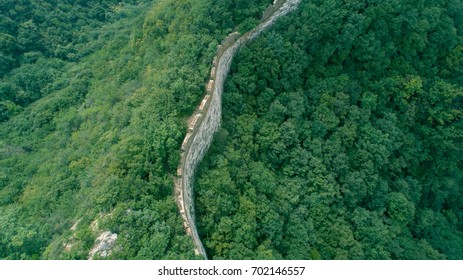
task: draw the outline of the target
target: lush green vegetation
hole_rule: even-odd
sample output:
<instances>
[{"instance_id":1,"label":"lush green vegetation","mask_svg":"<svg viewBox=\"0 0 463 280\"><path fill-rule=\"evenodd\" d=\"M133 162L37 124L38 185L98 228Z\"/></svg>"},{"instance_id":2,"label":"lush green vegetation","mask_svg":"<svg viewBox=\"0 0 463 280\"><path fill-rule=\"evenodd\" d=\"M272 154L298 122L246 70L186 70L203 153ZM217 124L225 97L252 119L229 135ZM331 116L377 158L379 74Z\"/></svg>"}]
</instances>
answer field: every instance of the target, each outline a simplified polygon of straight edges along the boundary
<instances>
[{"instance_id":1,"label":"lush green vegetation","mask_svg":"<svg viewBox=\"0 0 463 280\"><path fill-rule=\"evenodd\" d=\"M27 105L56 90L49 85L65 70L66 62L76 62L80 60L101 47L105 41L115 36L116 30L102 32L99 27L108 22L117 22L121 19L135 16L134 5L139 2L146 6L150 1L91 0L87 1L25 0L26 1L7 0L0 2L0 79L4 78L0 82L0 122L4 121L21 111ZM193 34L212 34L215 39L219 39L221 35L239 25L244 29L249 28L255 24L260 13L269 2L264 0L246 1L211 0L195 3L196 11L188 15L188 19L192 21L193 25L190 30ZM168 26L157 26L155 33L161 37L164 32L175 33L176 29L168 30ZM169 21L176 17L171 11L162 11L162 17ZM192 5L181 2L184 9L188 9ZM212 6L207 12L208 6Z\"/></svg>"},{"instance_id":2,"label":"lush green vegetation","mask_svg":"<svg viewBox=\"0 0 463 280\"><path fill-rule=\"evenodd\" d=\"M28 1L1 1L1 32L0 133L0 258L13 259L86 259L99 230L91 230L91 223L100 216L99 228L117 233L118 239L110 258L133 259L183 259L194 258L192 241L185 233L173 196L173 175L178 164L180 143L186 132L185 118L192 113L202 96L217 44L236 26L246 28L258 19L270 1L163 0L157 1L78 1L30 0ZM81 218L74 231L69 228Z\"/></svg>"},{"instance_id":3,"label":"lush green vegetation","mask_svg":"<svg viewBox=\"0 0 463 280\"><path fill-rule=\"evenodd\" d=\"M272 30L241 50L226 86L223 126L199 172L197 182L197 210L199 226L209 256L218 259L278 258L297 259L462 259L463 245L463 120L463 3L455 0L359 1L305 0L297 12L279 21ZM192 240L185 234L172 193L172 178L179 161L178 149L186 131L185 121L202 97L216 45L236 27L243 31L255 25L270 0L189 0L129 1L107 0L83 1L23 0L0 2L0 259L85 259L99 231L91 228L99 217L99 228L119 234L110 258L131 259L194 259Z\"/></svg>"},{"instance_id":4,"label":"lush green vegetation","mask_svg":"<svg viewBox=\"0 0 463 280\"><path fill-rule=\"evenodd\" d=\"M219 259L463 259L463 3L455 0L360 1L314 0L304 1L297 12L283 19L250 46L241 50L226 86L224 97L224 123L207 158L202 164L197 180L197 213L200 233L210 258Z\"/></svg>"},{"instance_id":5,"label":"lush green vegetation","mask_svg":"<svg viewBox=\"0 0 463 280\"><path fill-rule=\"evenodd\" d=\"M95 50L99 47L93 42L103 43L103 40L95 40L104 34L99 31L99 27L108 22L113 22L127 15L128 9L118 0L82 1L24 0L26 1L5 0L0 3L0 72L0 78L4 78L0 83L0 121L4 121L29 104L48 94L54 90L49 84L65 70L65 62L76 62ZM133 4L135 1L126 1L127 5Z\"/></svg>"}]
</instances>

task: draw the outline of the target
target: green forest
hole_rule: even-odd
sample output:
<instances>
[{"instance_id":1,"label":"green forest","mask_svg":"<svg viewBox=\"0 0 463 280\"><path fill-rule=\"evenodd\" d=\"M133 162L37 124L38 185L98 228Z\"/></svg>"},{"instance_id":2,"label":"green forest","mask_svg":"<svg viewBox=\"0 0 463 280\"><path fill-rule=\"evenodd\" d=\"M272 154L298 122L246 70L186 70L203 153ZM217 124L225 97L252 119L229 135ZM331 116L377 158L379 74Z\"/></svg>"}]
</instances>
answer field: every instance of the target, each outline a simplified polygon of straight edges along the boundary
<instances>
[{"instance_id":1,"label":"green forest","mask_svg":"<svg viewBox=\"0 0 463 280\"><path fill-rule=\"evenodd\" d=\"M298 9L277 21L272 28L239 50L224 89L222 125L199 169L195 180L197 227L210 259L463 259L463 3L459 0L303 0ZM247 32L258 24L263 12L274 0L1 0L0 5L0 259L87 259L99 233L107 230L119 236L110 254L105 259L198 259L190 236L185 232L173 192L173 179L180 161L180 147L187 130L187 120L203 97L212 61L218 45L231 31Z\"/></svg>"},{"instance_id":2,"label":"green forest","mask_svg":"<svg viewBox=\"0 0 463 280\"><path fill-rule=\"evenodd\" d=\"M271 1L176 0L144 1L95 0L89 1L25 0L0 2L0 60L0 259L86 259L98 233L91 227L97 219L98 227L118 234L116 249L108 258L121 259L195 259L192 240L185 232L173 195L173 175L178 165L180 145L186 131L186 120L203 96L211 62L220 41L238 25L245 31L256 24Z\"/></svg>"},{"instance_id":3,"label":"green forest","mask_svg":"<svg viewBox=\"0 0 463 280\"><path fill-rule=\"evenodd\" d=\"M197 177L197 213L200 233L209 256L214 259L463 259L463 1L394 1L316 0L303 2L297 11L282 19L268 32L247 47L242 48L227 82L224 97L223 125Z\"/></svg>"}]
</instances>

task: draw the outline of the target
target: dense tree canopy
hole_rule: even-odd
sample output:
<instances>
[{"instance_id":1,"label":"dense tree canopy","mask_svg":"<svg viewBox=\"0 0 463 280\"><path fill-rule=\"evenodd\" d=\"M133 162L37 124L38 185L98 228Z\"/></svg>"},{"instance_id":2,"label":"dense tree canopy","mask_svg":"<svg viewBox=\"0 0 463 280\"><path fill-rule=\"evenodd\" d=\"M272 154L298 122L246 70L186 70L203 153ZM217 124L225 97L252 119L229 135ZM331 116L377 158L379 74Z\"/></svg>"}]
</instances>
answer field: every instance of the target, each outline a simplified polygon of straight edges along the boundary
<instances>
[{"instance_id":1,"label":"dense tree canopy","mask_svg":"<svg viewBox=\"0 0 463 280\"><path fill-rule=\"evenodd\" d=\"M224 10L213 0L117 1L70 1L28 0L28 1L1 1L0 66L1 76L0 91L0 259L85 259L101 230L108 230L119 235L110 258L129 259L194 259L193 242L184 230L173 195L173 175L178 165L180 145L186 131L185 119L191 114L202 97L216 47L232 28L243 25L245 20L256 21L270 1L247 1L245 6ZM224 1L229 5L235 1ZM223 15L231 12L232 17Z\"/></svg>"},{"instance_id":2,"label":"dense tree canopy","mask_svg":"<svg viewBox=\"0 0 463 280\"><path fill-rule=\"evenodd\" d=\"M463 5L461 1L357 1L304 1L298 11L282 20L269 32L241 51L227 83L224 98L224 121L207 158L202 164L197 181L197 209L200 232L209 255L216 259L445 259L463 259L463 31Z\"/></svg>"},{"instance_id":3,"label":"dense tree canopy","mask_svg":"<svg viewBox=\"0 0 463 280\"><path fill-rule=\"evenodd\" d=\"M66 62L76 62L98 48L92 42L98 41L100 45L103 40L96 40L103 34L98 30L103 24L116 21L126 16L130 9L123 5L131 7L136 1L103 0L93 1L27 0L23 1L5 0L0 3L0 122L19 112L24 107L50 93L50 84L65 68Z\"/></svg>"},{"instance_id":4,"label":"dense tree canopy","mask_svg":"<svg viewBox=\"0 0 463 280\"><path fill-rule=\"evenodd\" d=\"M209 256L215 259L462 259L463 245L463 4L456 0L423 0L417 1L307 0L292 14L279 20L271 30L240 50L225 87L223 125L199 171L195 185L199 231ZM97 235L104 229L119 234L109 259L194 259L193 243L184 230L173 195L173 177L179 161L179 149L187 128L185 121L201 100L217 44L231 31L251 29L272 0L178 0L138 1L99 0L90 1L2 0L0 10L0 259L86 259Z\"/></svg>"}]
</instances>

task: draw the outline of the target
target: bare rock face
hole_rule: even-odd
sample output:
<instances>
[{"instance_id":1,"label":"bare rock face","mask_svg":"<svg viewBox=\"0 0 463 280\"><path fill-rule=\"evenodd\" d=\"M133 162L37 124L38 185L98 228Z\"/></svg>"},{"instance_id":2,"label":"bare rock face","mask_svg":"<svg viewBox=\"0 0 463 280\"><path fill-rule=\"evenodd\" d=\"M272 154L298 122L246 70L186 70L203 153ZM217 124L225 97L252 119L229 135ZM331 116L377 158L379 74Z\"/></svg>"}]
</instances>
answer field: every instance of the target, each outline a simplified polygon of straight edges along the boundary
<instances>
[{"instance_id":1,"label":"bare rock face","mask_svg":"<svg viewBox=\"0 0 463 280\"><path fill-rule=\"evenodd\" d=\"M105 229L100 228L101 222L105 220L110 218L114 213L115 209L111 213L105 214L101 213L92 221L90 225L86 225L84 226L80 225L83 218L79 218L71 227L70 229L73 233L62 245L64 251L68 252L72 250L75 245L82 242L76 236L78 228L89 229L98 236L95 241L93 248L89 252L88 258L89 260L93 259L95 255L102 257L106 257L110 255L112 251L117 249L113 248L118 236L117 234ZM127 214L131 212L131 209L127 209L126 212Z\"/></svg>"},{"instance_id":2,"label":"bare rock face","mask_svg":"<svg viewBox=\"0 0 463 280\"><path fill-rule=\"evenodd\" d=\"M77 227L82 219L83 218L81 218L77 220L70 229L70 230L74 231L78 228Z\"/></svg>"},{"instance_id":3,"label":"bare rock face","mask_svg":"<svg viewBox=\"0 0 463 280\"><path fill-rule=\"evenodd\" d=\"M95 241L95 245L94 246L89 253L89 260L92 260L94 256L98 254L101 257L107 257L111 252L111 250L113 246L116 241L118 236L116 233L112 233L109 231L105 231L98 236Z\"/></svg>"},{"instance_id":4,"label":"bare rock face","mask_svg":"<svg viewBox=\"0 0 463 280\"><path fill-rule=\"evenodd\" d=\"M74 223L70 229L70 230L74 232L67 242L65 242L63 243L63 247L64 251L65 251L69 252L75 244L76 243L75 239L76 235L75 230L76 232L77 227L81 221L83 219L81 218Z\"/></svg>"}]
</instances>

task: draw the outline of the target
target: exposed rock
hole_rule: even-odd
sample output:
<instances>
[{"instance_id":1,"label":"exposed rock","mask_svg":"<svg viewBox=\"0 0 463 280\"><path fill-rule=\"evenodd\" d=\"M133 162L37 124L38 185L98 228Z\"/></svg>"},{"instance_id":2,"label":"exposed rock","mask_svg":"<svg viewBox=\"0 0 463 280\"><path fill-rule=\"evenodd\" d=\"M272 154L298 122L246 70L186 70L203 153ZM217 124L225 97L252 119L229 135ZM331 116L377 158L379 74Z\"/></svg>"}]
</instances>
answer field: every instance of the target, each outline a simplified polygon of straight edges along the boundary
<instances>
[{"instance_id":1,"label":"exposed rock","mask_svg":"<svg viewBox=\"0 0 463 280\"><path fill-rule=\"evenodd\" d=\"M75 239L76 235L75 231L80 222L81 222L82 218L80 218L71 226L70 230L74 232L70 238L69 238L68 242L63 243L63 247L64 251L70 251L75 244Z\"/></svg>"},{"instance_id":2,"label":"exposed rock","mask_svg":"<svg viewBox=\"0 0 463 280\"><path fill-rule=\"evenodd\" d=\"M93 247L89 253L89 260L92 260L95 255L97 254L101 257L106 257L110 255L111 251L112 248L117 239L118 235L115 233L111 233L110 231L106 231L96 238L94 247Z\"/></svg>"},{"instance_id":3,"label":"exposed rock","mask_svg":"<svg viewBox=\"0 0 463 280\"><path fill-rule=\"evenodd\" d=\"M98 230L99 226L99 220L98 218L93 221L92 222L90 225L90 229L94 232L96 232Z\"/></svg>"},{"instance_id":4,"label":"exposed rock","mask_svg":"<svg viewBox=\"0 0 463 280\"><path fill-rule=\"evenodd\" d=\"M82 219L81 217L80 219L78 219L70 229L73 231L75 231L78 225Z\"/></svg>"},{"instance_id":5,"label":"exposed rock","mask_svg":"<svg viewBox=\"0 0 463 280\"><path fill-rule=\"evenodd\" d=\"M64 251L68 251L67 252L71 250L74 244L72 243L63 243L63 245Z\"/></svg>"}]
</instances>

